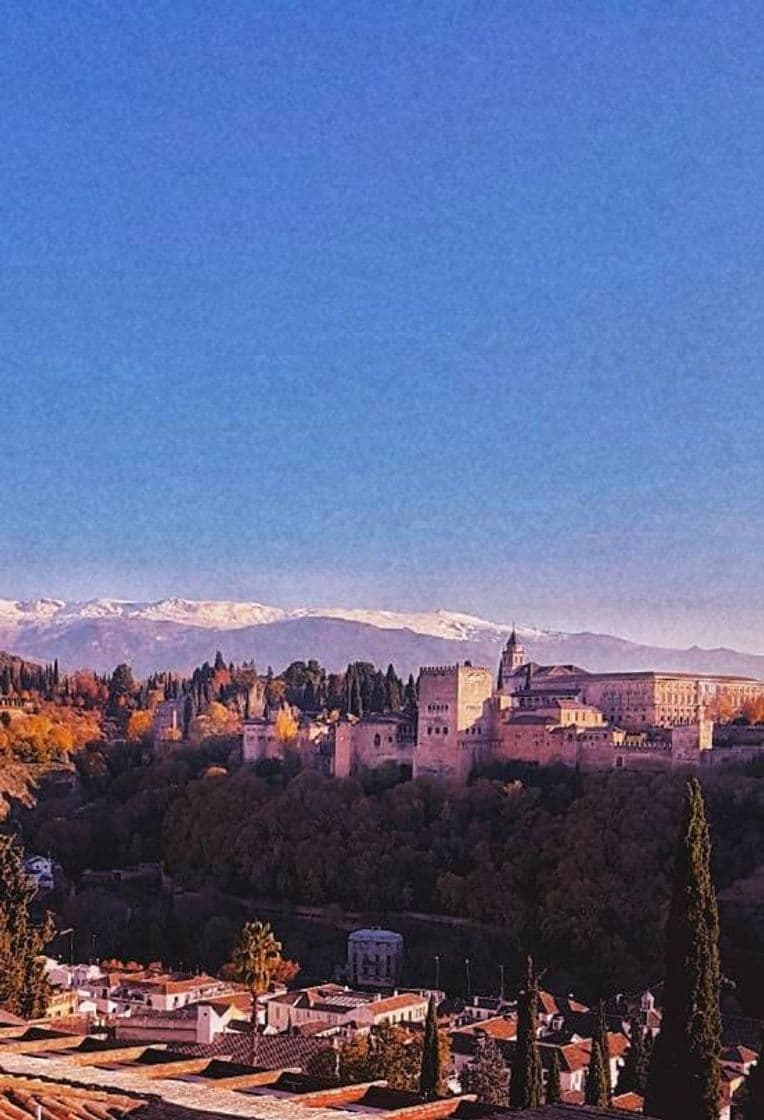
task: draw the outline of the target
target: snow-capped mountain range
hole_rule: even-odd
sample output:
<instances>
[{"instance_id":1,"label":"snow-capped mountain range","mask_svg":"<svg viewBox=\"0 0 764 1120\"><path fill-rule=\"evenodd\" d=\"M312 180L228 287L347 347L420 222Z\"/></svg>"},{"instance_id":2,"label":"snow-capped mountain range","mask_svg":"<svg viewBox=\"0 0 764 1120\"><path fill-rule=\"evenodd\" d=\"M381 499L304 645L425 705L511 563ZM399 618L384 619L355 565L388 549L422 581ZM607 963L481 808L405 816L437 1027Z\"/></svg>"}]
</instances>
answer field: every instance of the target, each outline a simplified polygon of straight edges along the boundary
<instances>
[{"instance_id":1,"label":"snow-capped mountain range","mask_svg":"<svg viewBox=\"0 0 764 1120\"><path fill-rule=\"evenodd\" d=\"M136 602L108 599L69 602L55 599L16 601L0 599L0 626L65 625L73 620L96 619L122 619L172 623L222 631L305 618L329 618L355 622L387 630L409 629L416 633L449 639L471 639L484 632L509 633L511 627L493 623L470 615L440 610L409 613L380 610L329 608L281 608L257 603L171 598L152 602ZM529 636L543 633L527 628Z\"/></svg>"},{"instance_id":2,"label":"snow-capped mountain range","mask_svg":"<svg viewBox=\"0 0 764 1120\"><path fill-rule=\"evenodd\" d=\"M103 672L126 660L141 674L164 668L184 671L213 657L218 648L228 660L254 659L260 668L272 665L277 671L292 660L315 657L330 670L342 668L351 660L367 660L383 666L392 661L401 673L415 672L421 664L441 664L467 659L494 667L511 626L448 610L412 613L354 608L283 608L257 603L172 598L151 602L131 602L113 599L81 601L42 599L23 601L0 599L0 649L39 659L58 658L63 668L91 667ZM541 662L576 663L593 671L655 669L727 673L764 677L764 655L747 654L728 649L674 649L643 645L609 635L584 632L567 633L518 624L517 631L532 658Z\"/></svg>"}]
</instances>

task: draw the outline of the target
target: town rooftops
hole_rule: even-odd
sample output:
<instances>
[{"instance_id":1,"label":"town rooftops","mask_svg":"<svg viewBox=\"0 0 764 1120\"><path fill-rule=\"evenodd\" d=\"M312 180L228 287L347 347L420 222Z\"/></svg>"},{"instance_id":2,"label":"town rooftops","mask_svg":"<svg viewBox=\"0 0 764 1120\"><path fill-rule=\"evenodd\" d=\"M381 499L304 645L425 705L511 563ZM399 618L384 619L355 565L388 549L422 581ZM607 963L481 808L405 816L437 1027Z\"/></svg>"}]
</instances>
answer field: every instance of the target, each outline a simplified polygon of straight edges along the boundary
<instances>
[{"instance_id":1,"label":"town rooftops","mask_svg":"<svg viewBox=\"0 0 764 1120\"><path fill-rule=\"evenodd\" d=\"M571 1014L569 1013L581 1014L589 1012L590 1008L586 1005L570 997L555 995L542 989L539 993L539 1007L545 1013L550 1015L559 1014Z\"/></svg>"},{"instance_id":2,"label":"town rooftops","mask_svg":"<svg viewBox=\"0 0 764 1120\"><path fill-rule=\"evenodd\" d=\"M288 991L273 997L269 1002L275 1004L284 1004L296 1008L307 1008L326 1012L330 1014L342 1014L374 1001L375 997L373 993L361 992L347 988L337 984L323 984L294 991Z\"/></svg>"},{"instance_id":3,"label":"town rooftops","mask_svg":"<svg viewBox=\"0 0 764 1120\"><path fill-rule=\"evenodd\" d=\"M547 1104L524 1110L519 1115L516 1110L495 1106L484 1105L477 1102L462 1101L454 1116L456 1120L512 1120L520 1115L523 1120L624 1120L624 1112L618 1108L602 1109L582 1104L569 1104L565 1103ZM652 1120L648 1116L642 1120Z\"/></svg>"},{"instance_id":4,"label":"town rooftops","mask_svg":"<svg viewBox=\"0 0 764 1120\"><path fill-rule=\"evenodd\" d=\"M427 1002L427 997L417 993L398 993L391 996L373 1000L369 1006L374 1015L384 1014L402 1009L408 1007L421 1007L422 1004Z\"/></svg>"},{"instance_id":5,"label":"town rooftops","mask_svg":"<svg viewBox=\"0 0 764 1120\"><path fill-rule=\"evenodd\" d=\"M736 1045L724 1048L721 1055L722 1062L732 1065L746 1065L757 1061L758 1057L757 1052L743 1045Z\"/></svg>"},{"instance_id":6,"label":"town rooftops","mask_svg":"<svg viewBox=\"0 0 764 1120\"><path fill-rule=\"evenodd\" d=\"M223 1120L227 1117L263 1120L341 1120L359 1112L397 1120L511 1120L515 1114L507 1109L481 1105L468 1096L423 1101L418 1095L391 1090L383 1081L332 1087L293 1068L256 1068L229 1055L227 1060L159 1046L120 1046L96 1039L37 1029L23 1032L5 1028L0 1036L0 1120L122 1120L135 1113L134 1120ZM525 1120L598 1120L623 1115L617 1111L556 1105L525 1111ZM263 1035L259 1040L259 1048L276 1039Z\"/></svg>"},{"instance_id":7,"label":"town rooftops","mask_svg":"<svg viewBox=\"0 0 764 1120\"><path fill-rule=\"evenodd\" d=\"M140 1109L141 1120L153 1120L160 1117L169 1119L170 1113L166 1106L119 1093L80 1088L33 1079L0 1077L0 1120L100 1120L118 1120ZM189 1114L178 1108L173 1113L179 1120Z\"/></svg>"},{"instance_id":8,"label":"town rooftops","mask_svg":"<svg viewBox=\"0 0 764 1120\"><path fill-rule=\"evenodd\" d=\"M213 977L203 974L197 976L192 975L171 973L156 975L143 973L121 976L121 986L125 987L142 989L160 994L174 994L195 991L206 988L218 988L222 991L227 991L231 989L231 985Z\"/></svg>"},{"instance_id":9,"label":"town rooftops","mask_svg":"<svg viewBox=\"0 0 764 1120\"><path fill-rule=\"evenodd\" d=\"M451 1033L452 1040L458 1048L461 1039L469 1040L471 1044L481 1035L487 1036L496 1041L507 1041L514 1040L517 1035L517 1018L501 1017L484 1019L458 1028ZM470 1045L468 1051L472 1050L474 1046Z\"/></svg>"},{"instance_id":10,"label":"town rooftops","mask_svg":"<svg viewBox=\"0 0 764 1120\"><path fill-rule=\"evenodd\" d=\"M419 1095L390 1090L384 1081L332 1087L293 1068L266 1069L236 1062L191 1056L159 1047L118 1047L83 1050L81 1038L60 1035L35 1042L9 1041L0 1052L0 1120L38 1120L38 1107L42 1109L42 1120L119 1120L133 1112L143 1120L199 1120L228 1117L263 1120L339 1120L359 1111L369 1115L385 1115L392 1120L444 1120L458 1109L462 1098L451 1097L425 1102Z\"/></svg>"},{"instance_id":11,"label":"town rooftops","mask_svg":"<svg viewBox=\"0 0 764 1120\"><path fill-rule=\"evenodd\" d=\"M642 1096L638 1093L629 1091L620 1094L616 1094L613 1098L614 1107L620 1110L629 1111L638 1113L642 1112L644 1100Z\"/></svg>"},{"instance_id":12,"label":"town rooftops","mask_svg":"<svg viewBox=\"0 0 764 1120\"><path fill-rule=\"evenodd\" d=\"M314 1055L329 1046L326 1041L300 1030L292 1033L260 1034L257 1043L257 1066L264 1069L304 1068ZM246 1065L251 1062L252 1046L252 1036L251 1023L237 1023L238 1029L219 1033L211 1043L175 1043L173 1049L187 1057L228 1059L235 1063Z\"/></svg>"}]
</instances>

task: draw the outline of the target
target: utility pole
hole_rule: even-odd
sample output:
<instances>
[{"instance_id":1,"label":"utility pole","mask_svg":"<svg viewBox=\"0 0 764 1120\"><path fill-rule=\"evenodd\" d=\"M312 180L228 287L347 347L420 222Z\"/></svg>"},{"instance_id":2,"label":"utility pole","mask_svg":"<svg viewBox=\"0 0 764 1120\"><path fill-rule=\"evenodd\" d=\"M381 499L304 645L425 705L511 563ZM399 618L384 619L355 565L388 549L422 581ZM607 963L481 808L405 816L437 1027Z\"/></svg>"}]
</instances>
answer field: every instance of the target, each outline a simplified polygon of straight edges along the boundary
<instances>
[{"instance_id":1,"label":"utility pole","mask_svg":"<svg viewBox=\"0 0 764 1120\"><path fill-rule=\"evenodd\" d=\"M70 936L70 964L73 968L74 962L74 939L75 931L74 927L69 927L59 932L59 937Z\"/></svg>"},{"instance_id":2,"label":"utility pole","mask_svg":"<svg viewBox=\"0 0 764 1120\"><path fill-rule=\"evenodd\" d=\"M465 965L466 987L467 998L470 999L471 997L471 985L470 964L470 960L467 956L465 959Z\"/></svg>"}]
</instances>

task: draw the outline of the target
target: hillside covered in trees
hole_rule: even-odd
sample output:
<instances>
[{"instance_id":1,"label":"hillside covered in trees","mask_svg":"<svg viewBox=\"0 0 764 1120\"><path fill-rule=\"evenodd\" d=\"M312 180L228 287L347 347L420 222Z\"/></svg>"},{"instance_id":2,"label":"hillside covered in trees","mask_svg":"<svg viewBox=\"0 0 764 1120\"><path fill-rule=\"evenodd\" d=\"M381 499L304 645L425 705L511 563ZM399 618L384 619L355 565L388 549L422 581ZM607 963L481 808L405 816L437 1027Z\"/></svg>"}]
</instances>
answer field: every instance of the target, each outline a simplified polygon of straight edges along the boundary
<instances>
[{"instance_id":1,"label":"hillside covered in trees","mask_svg":"<svg viewBox=\"0 0 764 1120\"><path fill-rule=\"evenodd\" d=\"M158 702L169 699L184 700L183 737L197 744L208 737L239 734L242 720L267 709L290 708L308 714L333 713L359 716L416 707L416 686L412 676L405 685L391 663L384 672L369 662L352 662L343 673L328 673L316 660L292 661L281 673L258 673L253 662L227 663L219 650L212 662L204 662L186 677L163 671L138 680L127 663L118 664L111 674L102 675L86 670L62 675L56 662L45 665L0 652L0 753L30 762L62 761L85 744L123 739L150 742L151 715Z\"/></svg>"},{"instance_id":2,"label":"hillside covered in trees","mask_svg":"<svg viewBox=\"0 0 764 1120\"><path fill-rule=\"evenodd\" d=\"M108 771L84 780L89 803L73 817L54 804L41 806L25 823L31 847L54 852L75 879L85 867L108 867L161 858L181 888L298 906L339 907L383 920L386 914L406 911L447 916L492 928L505 947L505 961L530 949L541 965L567 973L595 992L624 990L655 981L661 974L661 935L669 891L668 868L684 778L680 773L613 772L583 775L563 769L529 770L518 766L461 788L420 780L378 788L304 772L290 778L267 764L226 772L226 756L208 745L149 762L126 746L106 757ZM753 910L739 903L740 884L754 879L764 862L764 776L750 769L703 777L713 834L715 875L722 897L729 887L737 908L721 909L725 971L751 1007L764 1008L764 934ZM152 914L154 948L167 954L182 950L167 915ZM131 943L123 950L138 955L143 945Z\"/></svg>"},{"instance_id":3,"label":"hillside covered in trees","mask_svg":"<svg viewBox=\"0 0 764 1120\"><path fill-rule=\"evenodd\" d=\"M69 800L47 801L21 814L30 849L55 854L76 884L83 870L162 860L181 888L296 907L342 908L382 920L387 913L416 912L492 929L506 948L505 960L530 950L539 962L570 974L597 991L639 986L660 976L660 934L668 893L666 872L683 776L674 772L581 774L558 768L493 767L462 788L422 780L400 784L385 772L344 781L283 769L271 761L252 768L235 765L241 721L257 709L363 715L416 708L416 683L366 662L352 662L344 673L328 674L316 660L295 661L280 673L259 673L251 662L234 666L219 654L185 678L164 672L139 681L124 663L104 677L85 671L63 676L56 667L0 658L0 747L8 768L66 759L80 777ZM716 875L722 901L725 968L753 1004L764 1010L764 926L760 879L764 868L764 774L751 767L703 775L711 817ZM189 945L166 907L155 908L110 934L120 955L185 957ZM151 709L165 698L184 698L186 742L162 758L150 746ZM64 924L95 929L112 921L97 910L69 917ZM219 935L206 933L206 960L215 965Z\"/></svg>"}]
</instances>

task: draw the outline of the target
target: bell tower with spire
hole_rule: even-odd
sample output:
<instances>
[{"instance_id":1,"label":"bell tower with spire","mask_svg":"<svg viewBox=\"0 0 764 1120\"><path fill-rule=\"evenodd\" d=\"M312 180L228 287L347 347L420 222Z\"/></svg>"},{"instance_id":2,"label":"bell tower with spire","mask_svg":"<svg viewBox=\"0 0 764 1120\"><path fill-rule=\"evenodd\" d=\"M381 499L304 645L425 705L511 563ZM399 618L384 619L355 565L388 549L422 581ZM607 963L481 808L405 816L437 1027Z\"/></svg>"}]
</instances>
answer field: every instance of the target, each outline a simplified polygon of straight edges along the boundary
<instances>
[{"instance_id":1,"label":"bell tower with spire","mask_svg":"<svg viewBox=\"0 0 764 1120\"><path fill-rule=\"evenodd\" d=\"M517 670L527 663L526 651L517 636L514 622L512 630L502 653L499 671L499 691L507 687L510 680Z\"/></svg>"}]
</instances>

